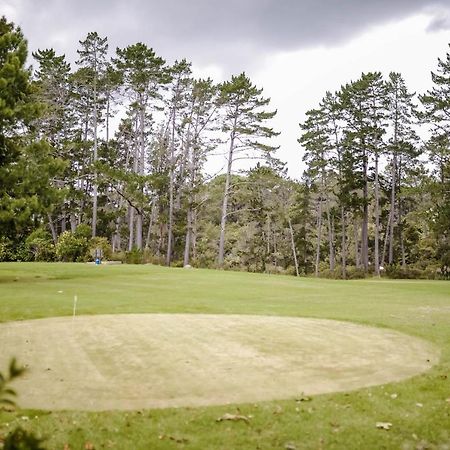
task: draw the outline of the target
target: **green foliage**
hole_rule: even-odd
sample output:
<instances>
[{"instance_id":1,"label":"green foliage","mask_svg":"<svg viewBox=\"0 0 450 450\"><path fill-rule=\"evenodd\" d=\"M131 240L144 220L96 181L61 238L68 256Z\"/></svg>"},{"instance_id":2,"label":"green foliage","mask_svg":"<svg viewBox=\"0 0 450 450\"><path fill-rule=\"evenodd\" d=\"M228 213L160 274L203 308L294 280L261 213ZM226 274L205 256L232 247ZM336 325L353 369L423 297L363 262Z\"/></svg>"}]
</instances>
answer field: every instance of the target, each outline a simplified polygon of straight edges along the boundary
<instances>
[{"instance_id":1,"label":"green foliage","mask_svg":"<svg viewBox=\"0 0 450 450\"><path fill-rule=\"evenodd\" d=\"M144 262L144 252L133 246L132 250L125 253L125 262L128 264L143 264Z\"/></svg>"},{"instance_id":2,"label":"green foliage","mask_svg":"<svg viewBox=\"0 0 450 450\"><path fill-rule=\"evenodd\" d=\"M13 261L14 259L13 242L9 239L4 237L0 237L0 262L2 262Z\"/></svg>"},{"instance_id":3,"label":"green foliage","mask_svg":"<svg viewBox=\"0 0 450 450\"><path fill-rule=\"evenodd\" d=\"M58 242L56 245L56 255L60 261L69 262L83 261L86 259L87 253L89 246L88 240L82 236L78 236L68 231L66 231L60 235Z\"/></svg>"},{"instance_id":4,"label":"green foliage","mask_svg":"<svg viewBox=\"0 0 450 450\"><path fill-rule=\"evenodd\" d=\"M43 440L39 438L32 433L25 430L18 426L16 429L7 435L3 443L2 450L46 450L44 446L42 446Z\"/></svg>"},{"instance_id":5,"label":"green foliage","mask_svg":"<svg viewBox=\"0 0 450 450\"><path fill-rule=\"evenodd\" d=\"M56 256L55 246L52 240L51 235L47 231L42 228L38 228L29 235L25 241L25 248L31 256L32 260L37 261L54 261ZM23 260L22 258L19 260Z\"/></svg>"},{"instance_id":6,"label":"green foliage","mask_svg":"<svg viewBox=\"0 0 450 450\"><path fill-rule=\"evenodd\" d=\"M14 389L10 388L9 385L10 383L19 377L25 372L25 368L17 365L17 361L14 357L10 362L7 375L0 372L0 408L14 408L16 405L14 399L17 395Z\"/></svg>"},{"instance_id":7,"label":"green foliage","mask_svg":"<svg viewBox=\"0 0 450 450\"><path fill-rule=\"evenodd\" d=\"M12 431L3 439L0 438L0 447L4 450L46 450L41 446L42 440L37 438L34 434L17 427ZM24 367L18 366L15 358L13 358L9 364L8 373L5 375L0 372L0 409L12 409L16 407L15 398L17 394L15 390L9 387L10 383L21 376L26 370Z\"/></svg>"},{"instance_id":8,"label":"green foliage","mask_svg":"<svg viewBox=\"0 0 450 450\"><path fill-rule=\"evenodd\" d=\"M387 265L385 268L385 272L386 276L392 279L434 279L440 275L433 267L422 269L412 266L406 266L404 267L396 265Z\"/></svg>"},{"instance_id":9,"label":"green foliage","mask_svg":"<svg viewBox=\"0 0 450 450\"><path fill-rule=\"evenodd\" d=\"M88 224L81 223L83 224L78 225L73 233L74 237L81 239L89 240L91 237L91 229Z\"/></svg>"},{"instance_id":10,"label":"green foliage","mask_svg":"<svg viewBox=\"0 0 450 450\"><path fill-rule=\"evenodd\" d=\"M102 259L107 260L111 258L112 251L111 246L107 238L103 237L92 237L89 242L89 253L92 260L94 260L98 250L100 250L101 255Z\"/></svg>"}]
</instances>

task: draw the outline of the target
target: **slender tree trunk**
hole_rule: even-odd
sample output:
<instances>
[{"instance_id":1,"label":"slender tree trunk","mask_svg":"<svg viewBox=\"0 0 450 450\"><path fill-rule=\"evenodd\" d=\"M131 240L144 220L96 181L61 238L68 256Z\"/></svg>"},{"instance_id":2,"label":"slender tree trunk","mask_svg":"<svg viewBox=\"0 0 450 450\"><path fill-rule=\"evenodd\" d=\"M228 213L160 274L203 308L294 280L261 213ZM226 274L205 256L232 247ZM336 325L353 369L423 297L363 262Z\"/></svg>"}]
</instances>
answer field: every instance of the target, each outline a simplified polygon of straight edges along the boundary
<instances>
[{"instance_id":1,"label":"slender tree trunk","mask_svg":"<svg viewBox=\"0 0 450 450\"><path fill-rule=\"evenodd\" d=\"M197 257L197 230L198 226L197 219L197 211L193 209L192 226L191 244L192 248L192 256L196 261Z\"/></svg>"},{"instance_id":2,"label":"slender tree trunk","mask_svg":"<svg viewBox=\"0 0 450 450\"><path fill-rule=\"evenodd\" d=\"M315 261L315 275L317 278L319 274L320 252L321 241L322 227L322 200L320 196L319 198L318 207L317 228L318 232L317 237L316 254Z\"/></svg>"},{"instance_id":3,"label":"slender tree trunk","mask_svg":"<svg viewBox=\"0 0 450 450\"><path fill-rule=\"evenodd\" d=\"M367 155L364 150L363 159L363 215L361 235L361 263L363 267L366 274L368 270L368 177L367 172L368 168Z\"/></svg>"},{"instance_id":4,"label":"slender tree trunk","mask_svg":"<svg viewBox=\"0 0 450 450\"><path fill-rule=\"evenodd\" d=\"M55 227L54 226L53 220L50 213L47 213L48 222L54 244L56 244L58 239L58 238Z\"/></svg>"},{"instance_id":5,"label":"slender tree trunk","mask_svg":"<svg viewBox=\"0 0 450 450\"><path fill-rule=\"evenodd\" d=\"M94 139L94 155L93 160L94 164L93 197L92 225L92 237L95 237L97 232L97 211L98 193L98 189L97 170L95 166L98 156L98 139L97 135L98 121L97 98L97 89L95 79L94 80L94 111L93 115Z\"/></svg>"},{"instance_id":6,"label":"slender tree trunk","mask_svg":"<svg viewBox=\"0 0 450 450\"><path fill-rule=\"evenodd\" d=\"M64 207L62 209L61 226L61 233L65 232L66 230L67 223L66 222L66 211Z\"/></svg>"},{"instance_id":7,"label":"slender tree trunk","mask_svg":"<svg viewBox=\"0 0 450 450\"><path fill-rule=\"evenodd\" d=\"M189 263L190 251L191 246L192 226L192 213L191 206L188 207L187 216L187 221L186 236L185 241L184 258L183 262L184 266L188 265Z\"/></svg>"},{"instance_id":8,"label":"slender tree trunk","mask_svg":"<svg viewBox=\"0 0 450 450\"><path fill-rule=\"evenodd\" d=\"M390 217L389 228L389 250L388 261L389 265L392 265L394 260L394 227L395 207L396 191L396 187L397 179L396 181L397 167L397 158L395 150L393 154L391 173L391 185L390 212L389 219Z\"/></svg>"},{"instance_id":9,"label":"slender tree trunk","mask_svg":"<svg viewBox=\"0 0 450 450\"><path fill-rule=\"evenodd\" d=\"M292 225L290 217L288 217L288 223L290 232L291 242L291 247L294 260L295 267L296 271L296 275L298 278L299 274L299 269L297 255L295 245L294 234Z\"/></svg>"},{"instance_id":10,"label":"slender tree trunk","mask_svg":"<svg viewBox=\"0 0 450 450\"><path fill-rule=\"evenodd\" d=\"M376 151L375 156L375 235L374 258L374 268L376 276L380 276L379 240L379 225L380 227L379 218L379 186L378 163L378 154Z\"/></svg>"},{"instance_id":11,"label":"slender tree trunk","mask_svg":"<svg viewBox=\"0 0 450 450\"><path fill-rule=\"evenodd\" d=\"M402 268L406 267L406 258L404 242L403 225L403 212L401 194L402 167L402 162L400 157L399 163L398 180L398 221L399 235L401 252Z\"/></svg>"},{"instance_id":12,"label":"slender tree trunk","mask_svg":"<svg viewBox=\"0 0 450 450\"><path fill-rule=\"evenodd\" d=\"M234 129L231 134L229 151L228 156L228 160L227 169L224 192L222 207L220 235L219 245L218 264L221 269L224 263L224 255L225 235L225 231L227 215L227 209L231 176L235 137ZM236 125L236 119L235 121L235 127Z\"/></svg>"},{"instance_id":13,"label":"slender tree trunk","mask_svg":"<svg viewBox=\"0 0 450 450\"><path fill-rule=\"evenodd\" d=\"M328 231L329 253L329 265L330 271L334 271L335 267L335 257L334 240L334 236L332 220L330 211L329 200L328 191L326 194L326 209L327 221Z\"/></svg>"},{"instance_id":14,"label":"slender tree trunk","mask_svg":"<svg viewBox=\"0 0 450 450\"><path fill-rule=\"evenodd\" d=\"M355 265L358 269L361 265L359 247L359 239L358 226L358 222L357 217L355 217L353 226L354 230L354 241L355 261Z\"/></svg>"},{"instance_id":15,"label":"slender tree trunk","mask_svg":"<svg viewBox=\"0 0 450 450\"><path fill-rule=\"evenodd\" d=\"M141 94L140 105L140 110L139 139L139 157L137 163L137 173L142 176L144 175L145 171L144 164L145 166L145 114L144 101ZM137 249L142 250L143 246L143 220L142 205L140 205L140 209L136 211L136 245Z\"/></svg>"},{"instance_id":16,"label":"slender tree trunk","mask_svg":"<svg viewBox=\"0 0 450 450\"><path fill-rule=\"evenodd\" d=\"M172 256L173 234L173 225L174 203L174 170L175 148L175 123L176 113L174 108L172 119L172 135L171 139L170 162L169 191L169 206L168 229L167 246L166 261L166 265L170 266Z\"/></svg>"},{"instance_id":17,"label":"slender tree trunk","mask_svg":"<svg viewBox=\"0 0 450 450\"><path fill-rule=\"evenodd\" d=\"M390 211L388 216L388 220L386 229L383 247L381 261L381 266L385 266L386 257L386 253L388 246L389 237L389 233L391 221L391 211Z\"/></svg>"},{"instance_id":18,"label":"slender tree trunk","mask_svg":"<svg viewBox=\"0 0 450 450\"><path fill-rule=\"evenodd\" d=\"M77 221L76 216L74 213L71 213L70 216L70 222L71 232L74 233L76 229L77 225Z\"/></svg>"},{"instance_id":19,"label":"slender tree trunk","mask_svg":"<svg viewBox=\"0 0 450 450\"><path fill-rule=\"evenodd\" d=\"M346 280L346 269L347 259L346 238L346 227L345 210L343 206L341 206L341 226L342 230L341 245L341 254L342 274L342 278Z\"/></svg>"},{"instance_id":20,"label":"slender tree trunk","mask_svg":"<svg viewBox=\"0 0 450 450\"><path fill-rule=\"evenodd\" d=\"M151 234L153 226L155 220L156 210L156 205L157 201L153 198L151 205L150 219L147 233L145 245L145 249L149 249L150 245Z\"/></svg>"},{"instance_id":21,"label":"slender tree trunk","mask_svg":"<svg viewBox=\"0 0 450 450\"><path fill-rule=\"evenodd\" d=\"M133 248L134 242L134 214L135 208L130 206L129 211L129 236L128 249L130 252Z\"/></svg>"}]
</instances>

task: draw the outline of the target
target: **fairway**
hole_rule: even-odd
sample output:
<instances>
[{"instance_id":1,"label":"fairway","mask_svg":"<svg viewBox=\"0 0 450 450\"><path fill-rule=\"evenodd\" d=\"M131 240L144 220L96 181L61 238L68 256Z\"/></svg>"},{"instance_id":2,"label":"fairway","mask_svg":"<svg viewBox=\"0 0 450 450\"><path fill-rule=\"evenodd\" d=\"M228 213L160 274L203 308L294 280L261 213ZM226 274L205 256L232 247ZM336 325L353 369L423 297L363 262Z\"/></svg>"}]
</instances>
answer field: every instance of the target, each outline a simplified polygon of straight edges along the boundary
<instances>
[{"instance_id":1,"label":"fairway","mask_svg":"<svg viewBox=\"0 0 450 450\"><path fill-rule=\"evenodd\" d=\"M0 438L18 424L45 437L48 449L83 448L89 440L97 448L146 449L283 449L290 442L298 449L401 448L414 449L423 441L431 449L445 448L450 442L450 286L448 282L375 279L340 281L219 271L171 269L158 266L12 263L0 264L0 371L4 371L11 355L30 368L17 384L19 410L10 413L0 410ZM215 423L225 413L245 415L250 423ZM392 422L390 431L376 429L376 422ZM76 318L72 319L74 296L78 298Z\"/></svg>"},{"instance_id":2,"label":"fairway","mask_svg":"<svg viewBox=\"0 0 450 450\"><path fill-rule=\"evenodd\" d=\"M429 368L438 361L438 353L429 343L395 332L328 320L259 316L166 314L127 314L44 319L4 324L0 326L0 342L13 349L34 368L16 385L21 394L21 405L28 408L58 410L64 409L95 410L156 408L251 402L347 390L393 381L412 376ZM2 354L0 365L6 365L8 359Z\"/></svg>"}]
</instances>

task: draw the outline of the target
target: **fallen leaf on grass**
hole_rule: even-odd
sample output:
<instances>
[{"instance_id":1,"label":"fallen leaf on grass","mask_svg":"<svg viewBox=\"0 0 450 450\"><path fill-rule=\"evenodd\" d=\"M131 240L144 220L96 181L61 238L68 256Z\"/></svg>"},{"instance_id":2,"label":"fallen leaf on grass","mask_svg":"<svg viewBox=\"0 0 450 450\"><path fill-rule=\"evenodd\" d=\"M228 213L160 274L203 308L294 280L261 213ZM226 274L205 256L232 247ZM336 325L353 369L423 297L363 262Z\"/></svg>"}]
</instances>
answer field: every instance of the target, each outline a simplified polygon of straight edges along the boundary
<instances>
[{"instance_id":1,"label":"fallen leaf on grass","mask_svg":"<svg viewBox=\"0 0 450 450\"><path fill-rule=\"evenodd\" d=\"M87 450L95 450L94 444L90 442L86 442L84 446L84 449Z\"/></svg>"},{"instance_id":2,"label":"fallen leaf on grass","mask_svg":"<svg viewBox=\"0 0 450 450\"><path fill-rule=\"evenodd\" d=\"M169 435L160 435L159 438L161 440L167 439L173 441L177 443L188 443L189 441L188 439L184 438L180 438Z\"/></svg>"},{"instance_id":3,"label":"fallen leaf on grass","mask_svg":"<svg viewBox=\"0 0 450 450\"><path fill-rule=\"evenodd\" d=\"M63 450L70 450L70 448L69 444L65 443L67 444L64 444Z\"/></svg>"},{"instance_id":4,"label":"fallen leaf on grass","mask_svg":"<svg viewBox=\"0 0 450 450\"><path fill-rule=\"evenodd\" d=\"M376 428L381 429L388 430L392 427L392 423L386 422L377 422L376 424Z\"/></svg>"},{"instance_id":5,"label":"fallen leaf on grass","mask_svg":"<svg viewBox=\"0 0 450 450\"><path fill-rule=\"evenodd\" d=\"M285 445L285 449L288 450L297 450L297 447L292 443L286 443Z\"/></svg>"},{"instance_id":6,"label":"fallen leaf on grass","mask_svg":"<svg viewBox=\"0 0 450 450\"><path fill-rule=\"evenodd\" d=\"M216 418L216 422L227 421L227 420L234 421L243 421L247 423L249 423L250 420L249 417L242 415L226 413L225 414L217 419Z\"/></svg>"}]
</instances>

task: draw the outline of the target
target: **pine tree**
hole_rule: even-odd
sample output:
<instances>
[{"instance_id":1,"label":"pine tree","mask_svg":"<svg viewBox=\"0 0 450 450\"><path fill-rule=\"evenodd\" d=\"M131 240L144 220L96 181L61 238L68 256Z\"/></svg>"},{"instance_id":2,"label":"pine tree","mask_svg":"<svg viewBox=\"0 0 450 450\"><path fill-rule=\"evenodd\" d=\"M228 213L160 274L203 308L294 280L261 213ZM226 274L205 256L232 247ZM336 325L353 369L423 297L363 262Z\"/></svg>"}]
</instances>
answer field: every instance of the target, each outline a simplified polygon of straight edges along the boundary
<instances>
[{"instance_id":1,"label":"pine tree","mask_svg":"<svg viewBox=\"0 0 450 450\"><path fill-rule=\"evenodd\" d=\"M79 57L77 64L86 69L85 74L87 75L85 78L87 91L92 101L92 123L93 145L93 156L92 160L94 168L93 171L93 194L92 217L92 236L95 237L97 233L98 186L96 163L98 158L98 128L103 100L100 89L101 85L101 80L106 70L106 57L108 49L107 38L102 38L95 32L89 32L84 41L80 41L81 49L77 50Z\"/></svg>"},{"instance_id":2,"label":"pine tree","mask_svg":"<svg viewBox=\"0 0 450 450\"><path fill-rule=\"evenodd\" d=\"M232 76L231 80L220 85L219 103L223 111L222 126L222 131L229 134L229 145L226 176L222 206L218 260L219 267L223 267L224 261L225 230L227 218L228 204L230 193L230 185L233 163L237 158L250 157L256 151L259 157L270 158L271 154L276 148L265 143L264 140L279 135L271 129L263 124L275 116L276 111L269 112L261 109L269 104L270 99L261 97L262 90L253 85L244 72L237 76Z\"/></svg>"},{"instance_id":3,"label":"pine tree","mask_svg":"<svg viewBox=\"0 0 450 450\"><path fill-rule=\"evenodd\" d=\"M146 139L147 114L153 109L160 107L160 103L162 96L161 91L164 85L170 81L170 76L165 67L165 61L156 55L153 50L142 43L136 43L125 48L116 50L117 56L113 60L116 70L121 74L125 91L138 128L138 141L134 147L135 172L141 176L145 175L145 156L147 144ZM136 211L136 248L143 249L143 222L142 209ZM133 227L134 220L132 211L129 228ZM131 247L134 242L130 241Z\"/></svg>"}]
</instances>

